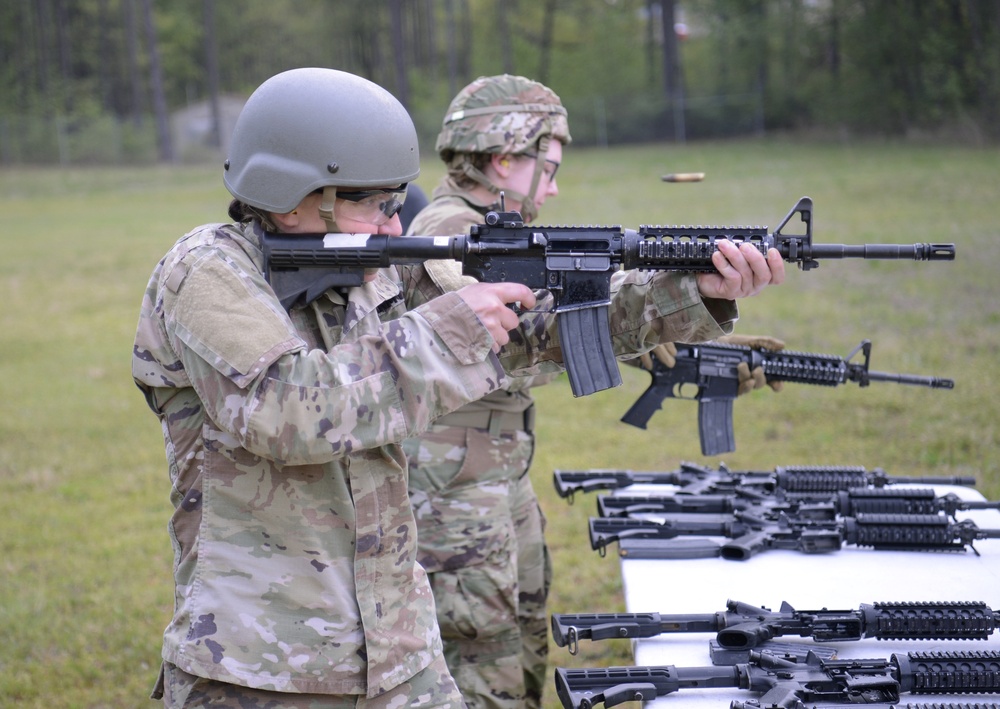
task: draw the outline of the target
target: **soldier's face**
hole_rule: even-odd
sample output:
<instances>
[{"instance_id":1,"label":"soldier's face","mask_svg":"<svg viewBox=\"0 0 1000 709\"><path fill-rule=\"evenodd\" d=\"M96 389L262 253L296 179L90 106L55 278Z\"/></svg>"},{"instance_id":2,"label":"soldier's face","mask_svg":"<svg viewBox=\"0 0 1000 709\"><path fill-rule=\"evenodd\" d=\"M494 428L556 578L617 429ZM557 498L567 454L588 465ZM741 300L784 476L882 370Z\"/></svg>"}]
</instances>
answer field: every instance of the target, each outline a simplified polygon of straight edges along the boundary
<instances>
[{"instance_id":1,"label":"soldier's face","mask_svg":"<svg viewBox=\"0 0 1000 709\"><path fill-rule=\"evenodd\" d=\"M394 211L388 219L384 209L379 209L377 204L369 204L370 209L365 211L366 201L371 202L370 196L366 196L361 200L346 200L338 197L335 203L334 214L337 227L344 233L378 234L394 236L401 236L403 232L398 212ZM322 201L322 193L312 193L304 198L292 213L271 215L283 233L315 234L328 232L327 226L319 211ZM371 281L375 275L375 270L366 270L365 281ZM386 187L386 199L391 199L393 187Z\"/></svg>"},{"instance_id":2,"label":"soldier's face","mask_svg":"<svg viewBox=\"0 0 1000 709\"><path fill-rule=\"evenodd\" d=\"M396 188L385 188L384 192L377 189L365 191L372 194L349 193L353 199L343 199L338 195L335 203L334 214L337 225L343 233L355 233L386 234L393 236L401 236L402 229L397 210L390 207L391 217L382 205L401 195L396 192ZM319 211L322 200L322 193L312 193L304 198L293 212L282 215L274 215L284 233L323 233L327 231L327 226Z\"/></svg>"},{"instance_id":3,"label":"soldier's face","mask_svg":"<svg viewBox=\"0 0 1000 709\"><path fill-rule=\"evenodd\" d=\"M506 181L506 187L524 194L529 192L536 167L536 161L543 161L542 170L534 196L535 205L540 209L547 198L558 196L558 188L556 180L556 174L562 161L563 147L561 141L551 139L547 154L534 156L527 154L515 157L512 161L510 173Z\"/></svg>"}]
</instances>

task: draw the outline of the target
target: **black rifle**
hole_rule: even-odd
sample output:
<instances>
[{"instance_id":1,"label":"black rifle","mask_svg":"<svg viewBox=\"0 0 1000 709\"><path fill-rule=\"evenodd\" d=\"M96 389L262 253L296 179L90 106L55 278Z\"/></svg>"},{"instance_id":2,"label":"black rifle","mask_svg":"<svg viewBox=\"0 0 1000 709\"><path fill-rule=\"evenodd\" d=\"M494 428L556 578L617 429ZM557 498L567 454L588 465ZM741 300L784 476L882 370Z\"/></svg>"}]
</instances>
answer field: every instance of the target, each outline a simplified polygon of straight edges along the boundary
<instances>
[{"instance_id":1,"label":"black rifle","mask_svg":"<svg viewBox=\"0 0 1000 709\"><path fill-rule=\"evenodd\" d=\"M864 705L864 709L1000 709L1000 703L990 702L941 702L923 703L893 702L891 703L870 703ZM805 703L796 701L787 709L844 709L844 704L819 704ZM730 703L730 709L764 709L757 699L747 701L734 701Z\"/></svg>"},{"instance_id":2,"label":"black rifle","mask_svg":"<svg viewBox=\"0 0 1000 709\"><path fill-rule=\"evenodd\" d=\"M771 471L731 471L724 464L715 469L685 461L676 471L636 471L620 469L554 470L554 484L558 495L572 501L574 493L623 488L636 484L658 484L679 486L678 494L731 493L738 489L771 492L779 489L791 492L830 492L855 488L878 487L900 484L954 485L975 486L975 478L966 476L943 476L909 477L889 476L880 467L870 471L860 466L780 466Z\"/></svg>"},{"instance_id":3,"label":"black rifle","mask_svg":"<svg viewBox=\"0 0 1000 709\"><path fill-rule=\"evenodd\" d=\"M739 512L727 515L679 515L663 521L640 520L624 518L589 518L591 547L603 556L608 545L618 541L621 557L655 559L721 557L728 560L746 560L758 553L772 549L787 549L807 553L822 553L840 550L844 545L899 551L963 551L970 549L977 554L973 541L1000 538L1000 529L981 529L971 520L953 521L942 515L893 515L863 514L827 522L784 516L775 522ZM704 538L714 536L728 539L722 544ZM677 536L685 539L675 543Z\"/></svg>"},{"instance_id":4,"label":"black rifle","mask_svg":"<svg viewBox=\"0 0 1000 709\"><path fill-rule=\"evenodd\" d=\"M310 301L331 287L361 286L365 269L422 262L431 259L461 261L463 273L485 283L514 282L552 293L566 368L574 395L581 396L619 385L622 381L610 340L609 315L611 274L621 269L716 272L711 259L719 239L751 244L765 255L770 247L778 250L784 260L798 264L803 271L819 266L817 259L863 258L872 259L954 260L955 244L822 245L812 243L812 200L803 196L772 234L764 227L641 226L637 231L614 226L547 226L525 225L519 212L487 212L484 224L471 226L469 235L396 237L360 234L265 234L262 239L266 278L280 301L287 308L297 301ZM797 213L805 224L805 234L785 234L781 231Z\"/></svg>"},{"instance_id":5,"label":"black rifle","mask_svg":"<svg viewBox=\"0 0 1000 709\"><path fill-rule=\"evenodd\" d=\"M598 517L628 517L640 514L726 513L745 512L768 519L776 519L781 515L793 515L798 518L831 521L840 516L855 516L859 514L946 514L954 519L958 511L1000 509L1000 501L964 501L952 492L938 497L933 489L917 488L853 488L829 493L787 493L779 489L769 494L738 490L730 494L648 496L640 495L601 495L597 499Z\"/></svg>"},{"instance_id":6,"label":"black rifle","mask_svg":"<svg viewBox=\"0 0 1000 709\"><path fill-rule=\"evenodd\" d=\"M630 701L646 701L685 689L740 688L761 694L753 704L746 702L742 706L763 709L797 709L807 702L854 704L897 703L901 694L983 694L1000 692L1000 653L991 651L975 652L924 652L896 653L885 659L822 660L813 655L802 664L767 653L750 651L750 661L730 666L681 667L665 666L577 669L555 668L556 693L565 709L589 709L603 703L607 707Z\"/></svg>"},{"instance_id":7,"label":"black rifle","mask_svg":"<svg viewBox=\"0 0 1000 709\"><path fill-rule=\"evenodd\" d=\"M733 402L737 397L739 382L737 368L742 362L752 370L761 367L768 381L789 382L833 387L849 381L866 388L873 380L951 390L955 383L950 379L869 371L871 341L865 340L846 357L784 350L778 352L764 351L745 346L715 343L695 344L677 344L676 364L670 368L654 357L650 385L620 420L644 430L651 416L659 409L665 398L693 399L698 401L699 434L702 454L708 456L734 451L736 447L733 425ZM863 352L863 364L849 361L859 352Z\"/></svg>"},{"instance_id":8,"label":"black rifle","mask_svg":"<svg viewBox=\"0 0 1000 709\"><path fill-rule=\"evenodd\" d=\"M725 648L742 649L754 648L776 637L789 636L809 637L816 642L854 641L869 638L884 640L985 640L1000 624L1000 616L982 602L878 603L861 605L855 610L796 610L785 601L778 612L729 599L723 612L691 614L629 613L551 614L551 624L554 641L560 647L569 647L570 654L576 654L580 639L649 638L664 634L716 632L718 644Z\"/></svg>"}]
</instances>

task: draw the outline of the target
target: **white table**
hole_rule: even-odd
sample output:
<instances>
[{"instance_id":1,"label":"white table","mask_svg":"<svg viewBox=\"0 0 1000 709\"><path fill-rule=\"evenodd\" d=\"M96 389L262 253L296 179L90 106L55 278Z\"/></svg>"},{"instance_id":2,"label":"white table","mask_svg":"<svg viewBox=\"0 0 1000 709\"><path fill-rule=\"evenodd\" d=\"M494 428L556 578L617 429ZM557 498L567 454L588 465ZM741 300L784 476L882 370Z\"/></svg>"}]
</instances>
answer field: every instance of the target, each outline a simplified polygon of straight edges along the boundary
<instances>
[{"instance_id":1,"label":"white table","mask_svg":"<svg viewBox=\"0 0 1000 709\"><path fill-rule=\"evenodd\" d=\"M665 560L622 559L621 566L627 612L712 613L724 610L729 599L777 610L783 600L800 610L855 610L860 604L880 602L978 601L1000 610L1000 539L977 542L978 558L974 553L877 551L846 546L839 551L822 554L808 554L787 550L765 551L744 562L719 559ZM715 635L686 633L632 641L635 665L710 666L709 641ZM1000 630L984 641L896 642L870 639L821 644L825 648L835 648L838 658L887 658L893 653L917 651L1000 650ZM727 709L731 701L756 698L757 693L736 689L687 689L646 703L650 709L671 709L700 706ZM1000 702L1000 695L904 695L903 702ZM980 528L1000 529L1000 512L989 510L958 513L958 519L972 518ZM932 486L938 494L953 492L964 500L984 500L977 490L956 486ZM634 486L619 494L670 494L670 486ZM808 643L807 639L786 637L776 641ZM607 553L618 553L613 546Z\"/></svg>"}]
</instances>

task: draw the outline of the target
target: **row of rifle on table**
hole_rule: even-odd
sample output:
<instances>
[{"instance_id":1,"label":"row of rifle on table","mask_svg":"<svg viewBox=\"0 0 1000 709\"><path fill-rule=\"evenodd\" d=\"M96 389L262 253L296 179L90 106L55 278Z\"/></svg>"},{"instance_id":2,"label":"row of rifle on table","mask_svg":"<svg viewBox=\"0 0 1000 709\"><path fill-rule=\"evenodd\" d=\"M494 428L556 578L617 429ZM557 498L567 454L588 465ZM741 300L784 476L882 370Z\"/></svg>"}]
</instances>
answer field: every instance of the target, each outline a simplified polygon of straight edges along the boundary
<instances>
[{"instance_id":1,"label":"row of rifle on table","mask_svg":"<svg viewBox=\"0 0 1000 709\"><path fill-rule=\"evenodd\" d=\"M886 709L1000 708L1000 703L900 703L901 694L1000 694L1000 651L896 653L885 659L838 659L825 643L873 638L884 640L986 640L1000 624L1000 614L981 602L873 603L851 610L796 610L785 602L778 611L730 600L725 611L698 614L622 613L551 614L554 642L576 655L580 640L647 638L673 633L715 633L709 644L713 667L655 666L556 670L556 691L565 709L582 709L652 699L686 689L732 687L758 693L753 699L733 701L730 709L826 709L851 703ZM967 501L953 493L938 496L932 488L896 487L915 484L972 486L976 480L964 477L896 477L858 467L780 467L770 471L737 471L685 463L676 471L644 472L621 470L554 471L557 494L572 501L575 493L645 485L646 493L598 496L598 516L590 519L591 547L601 552L617 541L620 555L629 558L678 559L711 557L742 561L771 548L811 553L835 551L845 544L898 551L974 551L975 540L1000 538L1000 529L981 529L970 519L957 520L959 511L1000 509L998 501ZM775 642L775 637L809 637L817 646ZM664 494L648 492L663 484Z\"/></svg>"},{"instance_id":2,"label":"row of rifle on table","mask_svg":"<svg viewBox=\"0 0 1000 709\"><path fill-rule=\"evenodd\" d=\"M565 709L581 709L651 699L684 689L733 687L758 692L756 699L732 702L732 709L815 709L860 703L883 709L910 707L998 709L999 704L899 704L901 693L943 694L1000 692L1000 652L896 653L886 660L835 660L833 652L773 642L773 638L792 635L824 642L863 639L986 639L1000 622L1000 617L983 603L880 603L849 611L797 611L785 602L778 612L731 600L724 612L677 615L652 613L552 614L554 642L575 654L580 639L641 638L676 632L716 632L716 638L708 644L714 667L632 667L556 670L556 691ZM742 561L767 549L791 549L808 553L834 551L845 544L895 550L966 550L975 540L1000 537L1000 530L979 529L972 520L955 520L957 511L1000 508L997 502L967 502L952 494L938 497L932 489L892 488L897 483L972 485L971 478L896 478L861 468L777 468L773 472L714 470L686 463L678 471L645 473L625 470L555 471L557 493L572 500L574 492L620 488L639 483L676 486L672 495L599 496L597 517L590 519L590 546L603 554L608 545L617 542L622 557L668 559L713 556ZM735 451L731 406L737 395L739 363L763 369L768 380L827 386L884 381L951 389L950 379L872 372L869 368L871 343L865 339L847 358L803 352L766 352L728 344L678 345L675 365L669 368L654 358L651 384L621 420L642 429L665 398L695 398L699 405L699 433L703 455ZM693 397L684 397L684 387L695 388ZM863 363L850 361L860 350Z\"/></svg>"},{"instance_id":3,"label":"row of rifle on table","mask_svg":"<svg viewBox=\"0 0 1000 709\"><path fill-rule=\"evenodd\" d=\"M757 698L733 701L730 709L832 709L848 704L863 704L874 709L998 709L998 703L899 703L901 693L932 694L994 693L1000 690L1000 652L896 653L886 660L834 660L835 653L772 641L781 636L808 637L818 643L876 638L884 640L986 639L1000 623L1000 615L980 602L862 604L857 610L796 610L785 602L777 612L731 599L723 612L675 615L654 613L552 614L554 642L576 653L580 639L647 638L669 633L716 633L710 647L713 667L635 667L556 670L556 691L566 709L581 709L656 698L684 689L733 687L758 692ZM644 473L624 470L555 471L556 492L571 501L575 492L623 488L637 483L675 485L672 495L599 496L597 518L590 519L591 546L602 552L609 543L618 541L621 555L633 558L688 558L712 555L740 561L771 547L810 553L837 550L844 544L906 550L963 550L976 539L1000 537L1000 530L981 530L970 520L951 522L960 510L1000 508L997 502L967 502L952 494L938 497L932 489L892 488L900 483L973 485L968 478L896 478L861 468L778 468L771 472L713 470L687 463L677 471ZM643 428L664 398L676 396L682 384L696 385L702 452L708 455L735 450L731 419L736 364L763 366L769 379L826 385L888 381L951 389L950 380L869 373L870 342L864 341L864 364L852 364L846 359L802 353L761 353L716 345L680 347L677 372L656 362L651 386L622 419ZM721 544L685 535L721 536L731 540ZM661 521L632 519L632 515L663 514Z\"/></svg>"},{"instance_id":4,"label":"row of rifle on table","mask_svg":"<svg viewBox=\"0 0 1000 709\"><path fill-rule=\"evenodd\" d=\"M955 244L813 244L811 199L802 197L773 233L765 227L561 226L525 225L518 212L492 211L468 235L389 238L382 235L263 235L267 280L286 308L331 288L361 285L366 269L438 259L458 260L464 274L483 282L510 281L549 291L563 342L588 343L586 347L564 347L565 364L574 396L582 396L622 384L608 331L611 275L622 269L711 272L719 238L752 245L763 254L771 247L805 272L817 267L819 259L865 258L949 261L955 258ZM788 469L766 474L696 471L689 466L675 474L682 493L655 503L648 497L632 505L663 504L662 513L674 517L657 522L629 519L630 510L608 501L590 530L595 550L617 540L622 554L668 558L708 556L743 559L767 548L790 548L808 552L830 551L846 543L896 549L966 549L976 540L1000 535L948 517L972 504L946 498L893 500L874 494L866 498L857 487L843 481L865 471L798 471L795 480L814 486L804 490L788 484ZM897 704L901 692L994 692L1000 684L1000 656L992 653L896 654L888 660L838 661L815 650L804 657L761 649L745 650L745 661L704 668L619 668L595 670L556 670L557 691L567 709L653 698L687 687L738 687L762 693L761 698L733 703L733 708L806 707L808 703L864 703L884 709ZM762 368L768 380L832 386L851 381L865 387L874 380L952 389L952 380L869 371L871 343L866 340L846 358L799 352L766 352L740 346L679 344L676 365L668 369L655 360L651 386L622 420L642 428L666 397L697 399L702 452L709 456L735 450L731 411L738 387L738 367ZM831 618L821 612L797 612L785 606L777 615L757 608L758 631L745 636L813 633L817 640L886 635L890 616L903 619L902 637L980 637L993 631L996 619L989 607L975 604L931 604L928 608L877 606ZM728 612L683 622L654 616L647 622L624 616L552 616L557 642L575 644L580 638L627 637L668 630L715 631L733 630L749 607L734 603ZM587 482L570 482L570 473L556 473L565 490L617 487L639 481L634 473L603 471ZM837 495L815 481L830 477L838 479ZM693 521L690 504L717 518ZM728 536L734 544L706 544L705 536ZM795 215L804 223L804 233L789 233ZM773 617L794 618L792 632ZM863 363L849 361L862 350ZM921 626L916 618L931 617Z\"/></svg>"}]
</instances>

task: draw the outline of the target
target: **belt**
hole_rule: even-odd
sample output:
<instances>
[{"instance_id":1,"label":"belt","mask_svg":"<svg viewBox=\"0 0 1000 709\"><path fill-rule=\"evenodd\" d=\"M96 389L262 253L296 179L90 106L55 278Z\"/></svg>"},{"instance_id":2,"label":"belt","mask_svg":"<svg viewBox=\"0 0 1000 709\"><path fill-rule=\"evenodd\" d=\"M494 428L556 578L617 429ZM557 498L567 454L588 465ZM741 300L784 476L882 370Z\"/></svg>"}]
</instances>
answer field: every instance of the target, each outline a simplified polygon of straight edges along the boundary
<instances>
[{"instance_id":1,"label":"belt","mask_svg":"<svg viewBox=\"0 0 1000 709\"><path fill-rule=\"evenodd\" d=\"M533 404L521 412L507 412L495 410L491 411L455 412L441 417L434 421L434 425L441 425L481 429L487 431L494 436L519 431L532 432L534 425L535 411Z\"/></svg>"}]
</instances>

